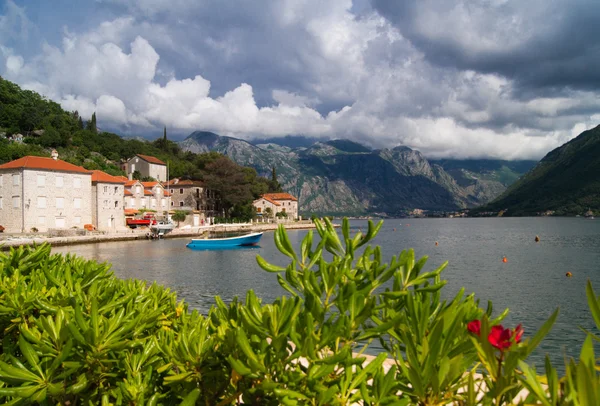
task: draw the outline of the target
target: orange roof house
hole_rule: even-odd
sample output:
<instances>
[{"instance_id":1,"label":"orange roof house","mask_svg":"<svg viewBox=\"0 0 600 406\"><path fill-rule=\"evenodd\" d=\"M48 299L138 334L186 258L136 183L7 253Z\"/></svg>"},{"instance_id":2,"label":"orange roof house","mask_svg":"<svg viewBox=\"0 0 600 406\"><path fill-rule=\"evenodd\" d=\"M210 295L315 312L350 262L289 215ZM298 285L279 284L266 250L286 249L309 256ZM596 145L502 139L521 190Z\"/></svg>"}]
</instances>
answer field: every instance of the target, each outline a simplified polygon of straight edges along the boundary
<instances>
[{"instance_id":1,"label":"orange roof house","mask_svg":"<svg viewBox=\"0 0 600 406\"><path fill-rule=\"evenodd\" d=\"M123 185L127 183L127 180L123 180L123 177L116 177L99 170L92 170L92 183L104 183L119 184L123 184Z\"/></svg>"},{"instance_id":2,"label":"orange roof house","mask_svg":"<svg viewBox=\"0 0 600 406\"><path fill-rule=\"evenodd\" d=\"M149 177L161 182L167 181L167 164L161 160L155 157L141 154L137 154L129 159L123 165L129 179L131 179L135 172L140 174L142 178Z\"/></svg>"},{"instance_id":3,"label":"orange roof house","mask_svg":"<svg viewBox=\"0 0 600 406\"><path fill-rule=\"evenodd\" d=\"M58 159L58 153L54 150L51 157L26 156L0 165L0 203L0 223L7 232L15 232L46 231L50 229L61 229L80 228L92 222L92 172L82 167Z\"/></svg>"},{"instance_id":4,"label":"orange roof house","mask_svg":"<svg viewBox=\"0 0 600 406\"><path fill-rule=\"evenodd\" d=\"M1 165L0 164L0 169L18 169L22 168L27 169L33 169L48 170L64 172L74 172L90 174L90 171L82 167L57 159L33 156L26 156Z\"/></svg>"},{"instance_id":5,"label":"orange roof house","mask_svg":"<svg viewBox=\"0 0 600 406\"><path fill-rule=\"evenodd\" d=\"M136 155L148 162L153 164L164 165L166 166L166 163L155 157L146 155L138 154Z\"/></svg>"},{"instance_id":6,"label":"orange roof house","mask_svg":"<svg viewBox=\"0 0 600 406\"><path fill-rule=\"evenodd\" d=\"M298 199L289 193L268 193L263 195L258 199L253 202L253 206L254 206L258 215L262 217L268 208L274 216L280 213L285 213L285 217L295 219L298 217Z\"/></svg>"},{"instance_id":7,"label":"orange roof house","mask_svg":"<svg viewBox=\"0 0 600 406\"><path fill-rule=\"evenodd\" d=\"M288 200L297 201L297 198L288 193L268 193L261 196L275 201L280 200Z\"/></svg>"}]
</instances>

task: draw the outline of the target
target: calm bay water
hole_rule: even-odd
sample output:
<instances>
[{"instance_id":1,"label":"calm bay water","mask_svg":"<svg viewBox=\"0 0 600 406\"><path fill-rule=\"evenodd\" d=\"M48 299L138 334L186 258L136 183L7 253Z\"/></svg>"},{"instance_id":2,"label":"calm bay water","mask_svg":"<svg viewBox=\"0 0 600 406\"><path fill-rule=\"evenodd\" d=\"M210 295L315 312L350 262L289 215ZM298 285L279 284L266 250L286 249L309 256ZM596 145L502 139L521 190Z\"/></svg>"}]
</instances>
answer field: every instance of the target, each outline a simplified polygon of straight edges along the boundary
<instances>
[{"instance_id":1,"label":"calm bay water","mask_svg":"<svg viewBox=\"0 0 600 406\"><path fill-rule=\"evenodd\" d=\"M587 306L585 285L588 278L600 294L600 220L588 220L581 218L540 218L395 219L386 221L374 243L382 247L383 257L387 260L404 249L414 248L417 257L429 256L425 270L433 270L445 261L450 263L442 275L447 281L444 296L453 297L463 285L467 293L474 292L484 307L489 299L493 302L496 315L507 307L511 311L504 325L513 327L519 323L523 324L526 336L539 328L556 307L560 307L560 315L552 331L531 359L539 366L544 353L549 353L555 365L561 367L564 355L577 356L584 337L578 326L591 329L594 324ZM243 298L247 289L252 289L267 302L284 293L277 283L275 276L261 270L254 259L258 253L272 263L286 265L285 257L278 253L273 241L273 232L263 234L260 247L218 251L196 251L186 248L187 239L107 243L53 248L56 253L72 253L112 264L115 274L122 278L134 278L157 282L173 289L194 308L206 313L216 294L228 300L237 295ZM293 245L298 248L307 230L289 232ZM366 221L356 220L351 222L353 230L366 230ZM542 239L538 244L533 240L537 234ZM565 278L566 271L572 272L573 278ZM503 255L507 257L508 263L501 262Z\"/></svg>"}]
</instances>

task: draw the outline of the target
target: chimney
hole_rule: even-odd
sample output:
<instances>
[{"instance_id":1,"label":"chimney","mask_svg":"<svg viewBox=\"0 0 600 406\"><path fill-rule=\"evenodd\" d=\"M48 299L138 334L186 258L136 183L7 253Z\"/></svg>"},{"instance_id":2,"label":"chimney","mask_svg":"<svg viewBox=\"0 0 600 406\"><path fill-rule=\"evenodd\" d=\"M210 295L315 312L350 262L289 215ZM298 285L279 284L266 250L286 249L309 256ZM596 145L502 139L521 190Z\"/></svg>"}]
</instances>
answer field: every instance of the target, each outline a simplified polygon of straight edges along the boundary
<instances>
[{"instance_id":1,"label":"chimney","mask_svg":"<svg viewBox=\"0 0 600 406\"><path fill-rule=\"evenodd\" d=\"M58 158L58 153L56 149L54 149L51 151L51 155L52 159L57 160Z\"/></svg>"}]
</instances>

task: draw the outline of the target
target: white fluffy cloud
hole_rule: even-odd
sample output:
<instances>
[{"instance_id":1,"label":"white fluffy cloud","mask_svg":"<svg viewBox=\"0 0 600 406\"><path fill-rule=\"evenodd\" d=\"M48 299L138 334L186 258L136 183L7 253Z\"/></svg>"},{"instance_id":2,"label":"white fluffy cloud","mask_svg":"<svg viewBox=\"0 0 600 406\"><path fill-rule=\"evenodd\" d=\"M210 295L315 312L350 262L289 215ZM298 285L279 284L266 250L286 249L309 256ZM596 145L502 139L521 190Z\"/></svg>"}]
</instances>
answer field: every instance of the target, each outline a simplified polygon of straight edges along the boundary
<instances>
[{"instance_id":1,"label":"white fluffy cloud","mask_svg":"<svg viewBox=\"0 0 600 406\"><path fill-rule=\"evenodd\" d=\"M0 38L0 75L39 92L86 117L96 111L100 127L151 136L165 125L174 133L184 134L199 129L245 138L295 134L331 138L349 138L376 147L407 145L435 157L462 157L537 158L598 122L600 99L597 91L568 88L521 97L517 81L501 73L437 64L415 38L439 41L443 39L464 48L473 43L472 53L505 52L520 45L514 38L497 43L500 27L482 38L475 35L491 14L498 13L498 24L513 24L513 31L523 28L517 15L491 3L468 13L458 5L446 11L464 23L473 22L472 30L447 30L447 21L432 0L411 10L417 19L407 33L385 12L366 9L358 15L352 11L352 0L266 2L263 8L241 2L236 8L218 1L196 2L189 0L106 0L100 3L125 11L127 17L109 18L92 28L72 30L67 23L61 42L43 44L39 55L28 55ZM0 19L1 34L9 12L27 19L23 11L9 0L10 8Z\"/></svg>"}]
</instances>

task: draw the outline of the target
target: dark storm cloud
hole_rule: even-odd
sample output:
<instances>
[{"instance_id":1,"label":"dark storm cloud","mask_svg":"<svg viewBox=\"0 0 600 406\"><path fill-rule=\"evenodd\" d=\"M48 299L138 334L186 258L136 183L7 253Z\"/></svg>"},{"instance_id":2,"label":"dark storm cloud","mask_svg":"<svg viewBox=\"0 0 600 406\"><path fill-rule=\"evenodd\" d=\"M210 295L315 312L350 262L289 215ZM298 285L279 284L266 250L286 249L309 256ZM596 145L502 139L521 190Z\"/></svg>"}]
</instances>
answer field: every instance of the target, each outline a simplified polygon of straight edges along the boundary
<instances>
[{"instance_id":1,"label":"dark storm cloud","mask_svg":"<svg viewBox=\"0 0 600 406\"><path fill-rule=\"evenodd\" d=\"M373 0L373 7L385 17L433 63L440 66L501 75L516 82L515 91L526 97L528 88L535 88L596 90L600 84L600 25L600 6L596 0L583 0L567 1L559 0L537 1L460 1L456 2L417 0L396 1L384 0Z\"/></svg>"}]
</instances>

